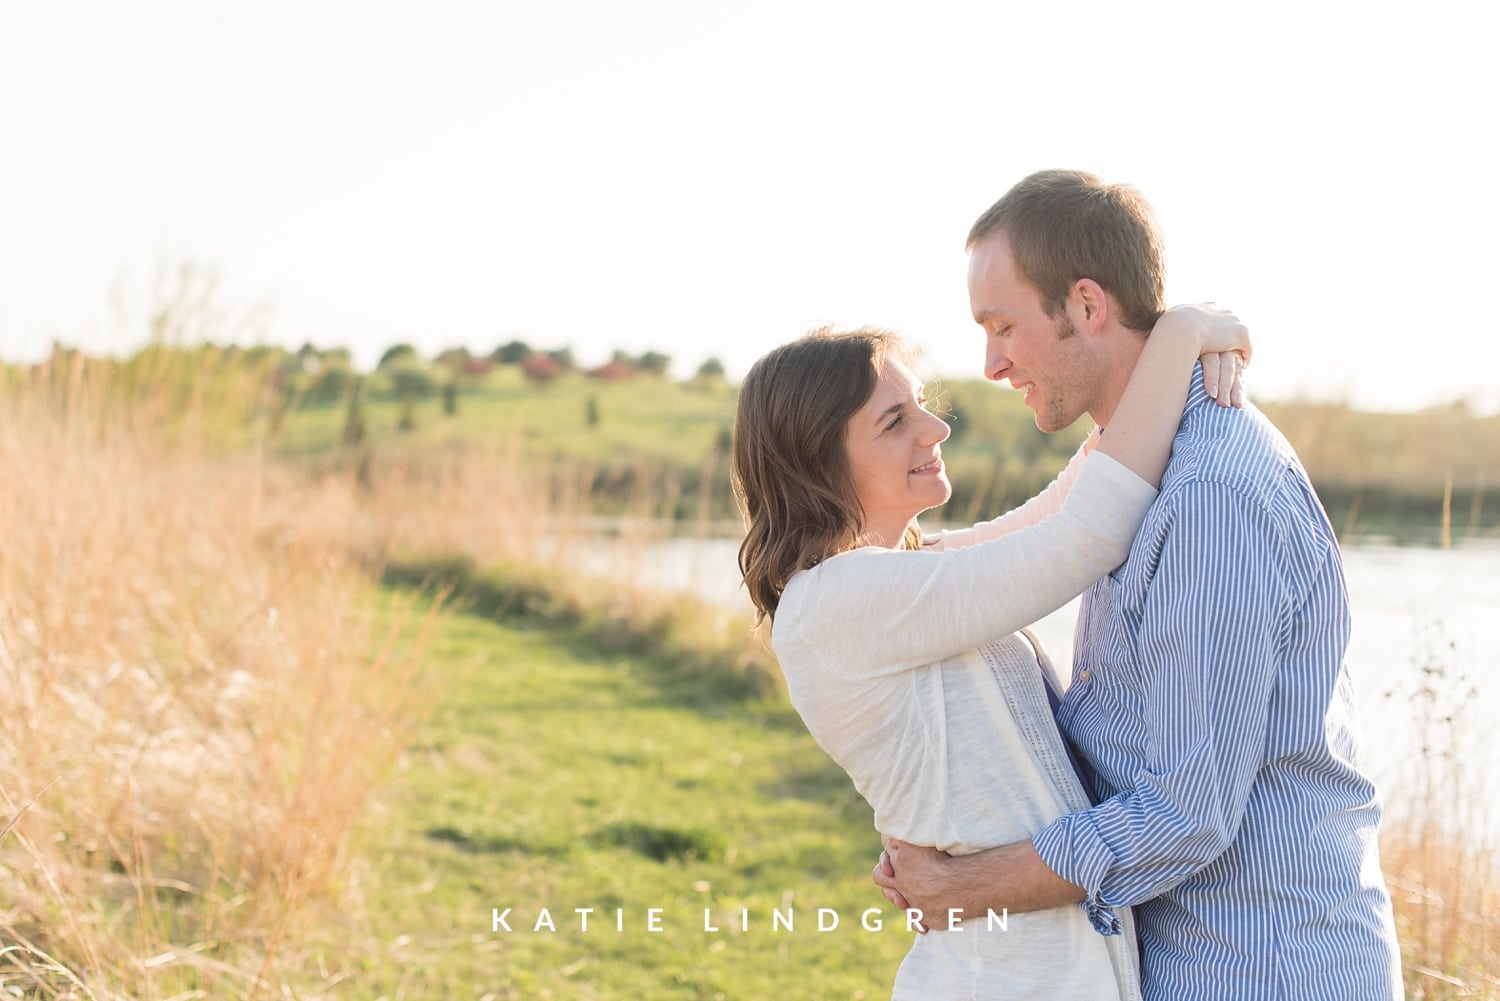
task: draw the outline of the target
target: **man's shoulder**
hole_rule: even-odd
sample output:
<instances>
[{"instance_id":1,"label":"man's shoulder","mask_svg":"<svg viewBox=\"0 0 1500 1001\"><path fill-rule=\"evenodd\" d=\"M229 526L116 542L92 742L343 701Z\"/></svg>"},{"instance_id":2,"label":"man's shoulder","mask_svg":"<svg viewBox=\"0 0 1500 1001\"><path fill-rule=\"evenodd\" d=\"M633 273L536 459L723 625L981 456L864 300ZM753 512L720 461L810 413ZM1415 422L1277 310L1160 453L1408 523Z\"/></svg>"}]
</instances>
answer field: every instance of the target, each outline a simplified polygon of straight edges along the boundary
<instances>
[{"instance_id":1,"label":"man's shoulder","mask_svg":"<svg viewBox=\"0 0 1500 1001\"><path fill-rule=\"evenodd\" d=\"M1248 515L1243 523L1259 523L1296 549L1308 548L1323 552L1336 545L1328 518L1303 466L1287 438L1257 409L1248 405L1243 411L1209 405L1187 409L1179 429L1154 511L1162 528L1182 518L1225 517L1225 505L1235 505Z\"/></svg>"},{"instance_id":2,"label":"man's shoulder","mask_svg":"<svg viewBox=\"0 0 1500 1001\"><path fill-rule=\"evenodd\" d=\"M1300 589L1331 561L1340 562L1337 539L1324 509L1291 444L1261 412L1249 406L1239 411L1212 404L1185 412L1157 498L1130 556L1153 576L1168 538L1183 532L1233 559L1234 555L1260 551L1270 555L1295 589Z\"/></svg>"},{"instance_id":3,"label":"man's shoulder","mask_svg":"<svg viewBox=\"0 0 1500 1001\"><path fill-rule=\"evenodd\" d=\"M1296 453L1283 434L1253 405L1240 410L1210 404L1188 407L1174 439L1172 455L1163 477L1162 497L1178 491L1198 492L1204 485L1219 485L1247 495L1248 499L1268 502L1270 495L1307 478Z\"/></svg>"}]
</instances>

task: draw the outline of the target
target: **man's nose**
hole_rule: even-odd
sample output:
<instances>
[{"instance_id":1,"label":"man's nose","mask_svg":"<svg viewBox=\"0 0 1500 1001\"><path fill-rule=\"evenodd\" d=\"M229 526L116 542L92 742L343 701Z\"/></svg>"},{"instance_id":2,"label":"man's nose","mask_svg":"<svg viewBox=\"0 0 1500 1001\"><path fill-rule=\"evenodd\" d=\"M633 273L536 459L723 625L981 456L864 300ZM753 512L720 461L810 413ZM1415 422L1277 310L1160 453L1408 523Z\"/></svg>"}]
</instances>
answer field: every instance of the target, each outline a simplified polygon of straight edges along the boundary
<instances>
[{"instance_id":1,"label":"man's nose","mask_svg":"<svg viewBox=\"0 0 1500 1001\"><path fill-rule=\"evenodd\" d=\"M984 371L985 377L992 381L1001 381L1008 377L1011 366L1011 361L1003 350L997 339L993 339L991 345L987 348Z\"/></svg>"}]
</instances>

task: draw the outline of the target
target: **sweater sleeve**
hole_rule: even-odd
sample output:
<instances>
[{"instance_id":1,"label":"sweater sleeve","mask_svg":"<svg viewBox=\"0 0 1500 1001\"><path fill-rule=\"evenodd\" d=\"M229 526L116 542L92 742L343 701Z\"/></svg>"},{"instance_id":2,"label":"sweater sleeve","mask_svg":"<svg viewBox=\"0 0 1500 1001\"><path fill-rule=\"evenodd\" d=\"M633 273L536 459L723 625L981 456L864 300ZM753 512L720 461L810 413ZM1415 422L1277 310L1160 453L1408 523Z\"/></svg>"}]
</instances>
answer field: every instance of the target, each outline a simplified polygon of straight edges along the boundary
<instances>
[{"instance_id":1,"label":"sweater sleeve","mask_svg":"<svg viewBox=\"0 0 1500 1001\"><path fill-rule=\"evenodd\" d=\"M970 527L939 532L930 538L929 547L938 550L956 549L976 544L1039 523L1059 511L1080 473L1085 459L1098 439L1099 433L1097 429L1086 438L1061 472L1042 491L1019 506L995 518Z\"/></svg>"},{"instance_id":2,"label":"sweater sleeve","mask_svg":"<svg viewBox=\"0 0 1500 1001\"><path fill-rule=\"evenodd\" d=\"M843 553L793 577L785 591L774 629L779 639L796 637L818 648L838 651L839 670L852 678L873 677L918 667L1022 628L1066 603L1124 560L1156 490L1106 454L1090 455L1061 509L1039 523L969 547L945 551L866 548Z\"/></svg>"}]
</instances>

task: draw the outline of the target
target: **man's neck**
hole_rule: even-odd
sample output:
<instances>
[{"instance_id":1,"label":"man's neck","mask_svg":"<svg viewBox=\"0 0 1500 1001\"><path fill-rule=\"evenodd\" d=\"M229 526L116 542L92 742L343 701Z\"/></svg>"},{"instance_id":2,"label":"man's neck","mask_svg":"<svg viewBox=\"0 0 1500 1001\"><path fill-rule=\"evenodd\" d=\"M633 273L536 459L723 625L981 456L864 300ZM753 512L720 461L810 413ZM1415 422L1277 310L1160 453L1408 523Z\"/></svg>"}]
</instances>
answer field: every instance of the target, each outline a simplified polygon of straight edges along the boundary
<instances>
[{"instance_id":1,"label":"man's neck","mask_svg":"<svg viewBox=\"0 0 1500 1001\"><path fill-rule=\"evenodd\" d=\"M1100 428L1107 427L1121 400L1146 343L1145 335L1122 328L1107 342L1100 373L1099 390L1094 401L1088 408L1089 415Z\"/></svg>"}]
</instances>

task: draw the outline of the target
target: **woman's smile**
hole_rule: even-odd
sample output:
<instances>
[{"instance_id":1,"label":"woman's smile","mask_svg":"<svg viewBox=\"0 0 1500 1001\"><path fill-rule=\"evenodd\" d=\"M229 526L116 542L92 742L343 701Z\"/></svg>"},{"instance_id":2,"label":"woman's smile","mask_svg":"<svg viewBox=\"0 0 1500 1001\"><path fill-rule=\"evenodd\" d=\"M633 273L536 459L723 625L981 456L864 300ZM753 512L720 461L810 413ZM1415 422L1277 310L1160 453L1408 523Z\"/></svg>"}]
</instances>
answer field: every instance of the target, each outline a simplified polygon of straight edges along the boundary
<instances>
[{"instance_id":1,"label":"woman's smile","mask_svg":"<svg viewBox=\"0 0 1500 1001\"><path fill-rule=\"evenodd\" d=\"M913 475L937 475L944 472L944 467L940 455L908 471Z\"/></svg>"}]
</instances>

